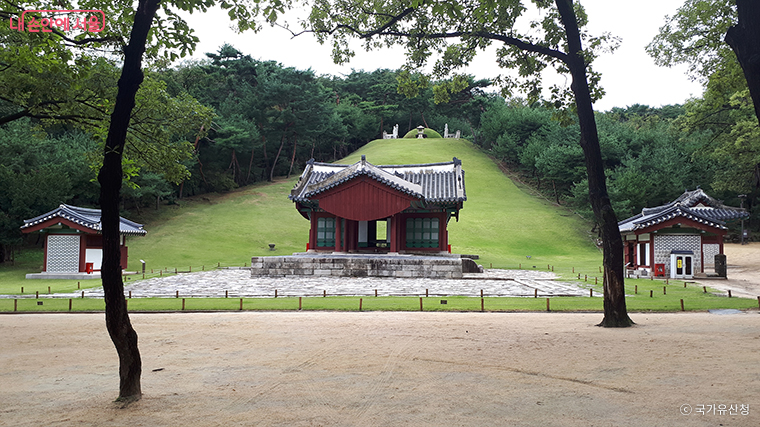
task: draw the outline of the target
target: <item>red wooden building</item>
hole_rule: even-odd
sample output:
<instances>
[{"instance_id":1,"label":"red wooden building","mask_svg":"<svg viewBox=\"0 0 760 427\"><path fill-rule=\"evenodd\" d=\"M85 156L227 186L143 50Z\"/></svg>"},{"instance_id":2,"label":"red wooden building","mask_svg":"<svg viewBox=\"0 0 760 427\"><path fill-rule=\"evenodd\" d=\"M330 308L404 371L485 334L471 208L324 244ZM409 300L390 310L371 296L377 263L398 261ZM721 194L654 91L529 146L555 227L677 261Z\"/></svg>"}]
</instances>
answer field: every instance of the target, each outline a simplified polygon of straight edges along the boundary
<instances>
[{"instance_id":1,"label":"red wooden building","mask_svg":"<svg viewBox=\"0 0 760 427\"><path fill-rule=\"evenodd\" d=\"M625 260L627 269L638 275L651 275L675 278L692 278L715 267L715 255L723 254L723 239L728 230L725 222L748 217L746 210L739 208L726 206L722 202L707 195L703 190L699 189L685 192L673 202L654 208L644 208L640 214L619 222L619 229L624 242Z\"/></svg>"},{"instance_id":2,"label":"red wooden building","mask_svg":"<svg viewBox=\"0 0 760 427\"><path fill-rule=\"evenodd\" d=\"M372 165L362 155L362 160L352 165L327 164L310 161L289 197L303 216L311 222L308 248L312 251L389 253L424 253L449 252L447 224L452 217L457 218L466 198L463 172L460 159L454 158L451 162L427 164L378 166Z\"/></svg>"},{"instance_id":3,"label":"red wooden building","mask_svg":"<svg viewBox=\"0 0 760 427\"><path fill-rule=\"evenodd\" d=\"M41 232L44 236L44 246L45 252L43 274L91 273L100 271L102 256L101 211L97 209L90 209L61 204L58 208L37 217L26 220L21 228L23 233ZM141 236L147 234L142 225L120 217L121 251L121 263L122 269L126 268L128 256L126 241L126 235L137 235Z\"/></svg>"}]
</instances>

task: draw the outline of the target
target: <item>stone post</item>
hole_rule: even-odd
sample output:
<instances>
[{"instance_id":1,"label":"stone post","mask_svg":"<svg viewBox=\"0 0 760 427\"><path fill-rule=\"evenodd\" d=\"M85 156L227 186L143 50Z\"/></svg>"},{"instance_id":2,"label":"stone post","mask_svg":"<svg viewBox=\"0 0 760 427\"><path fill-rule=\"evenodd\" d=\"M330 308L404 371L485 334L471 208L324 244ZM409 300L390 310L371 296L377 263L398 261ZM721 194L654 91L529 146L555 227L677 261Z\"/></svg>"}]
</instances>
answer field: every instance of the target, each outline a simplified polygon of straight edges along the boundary
<instances>
[{"instance_id":1,"label":"stone post","mask_svg":"<svg viewBox=\"0 0 760 427\"><path fill-rule=\"evenodd\" d=\"M716 254L714 260L715 258L715 273L720 277L727 278L727 260L725 254Z\"/></svg>"}]
</instances>

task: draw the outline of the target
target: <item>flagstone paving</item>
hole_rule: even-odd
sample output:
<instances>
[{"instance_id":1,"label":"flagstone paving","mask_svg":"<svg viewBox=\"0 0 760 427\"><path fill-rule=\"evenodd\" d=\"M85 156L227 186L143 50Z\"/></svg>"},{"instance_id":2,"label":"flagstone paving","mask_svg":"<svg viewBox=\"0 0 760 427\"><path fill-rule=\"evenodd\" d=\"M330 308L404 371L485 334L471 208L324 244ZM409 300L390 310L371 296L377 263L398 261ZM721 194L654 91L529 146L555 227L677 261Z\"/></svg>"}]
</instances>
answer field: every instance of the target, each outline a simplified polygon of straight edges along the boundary
<instances>
[{"instance_id":1,"label":"flagstone paving","mask_svg":"<svg viewBox=\"0 0 760 427\"><path fill-rule=\"evenodd\" d=\"M412 279L368 277L358 278L311 276L269 277L252 277L249 269L239 268L179 274L165 277L125 282L125 293L132 292L132 297L175 297L178 291L182 297L275 297L275 289L278 296L304 296L341 295L358 296L367 295L392 296L422 296L427 294L433 296L480 296L482 291L484 296L515 296L532 297L536 295L545 297L554 296L587 296L590 292L573 284L554 280L557 276L549 272L522 270L503 270L489 269L483 274L466 274L464 279ZM99 287L83 291L86 297L103 297L103 290ZM69 294L55 294L56 297L82 296L80 292Z\"/></svg>"}]
</instances>

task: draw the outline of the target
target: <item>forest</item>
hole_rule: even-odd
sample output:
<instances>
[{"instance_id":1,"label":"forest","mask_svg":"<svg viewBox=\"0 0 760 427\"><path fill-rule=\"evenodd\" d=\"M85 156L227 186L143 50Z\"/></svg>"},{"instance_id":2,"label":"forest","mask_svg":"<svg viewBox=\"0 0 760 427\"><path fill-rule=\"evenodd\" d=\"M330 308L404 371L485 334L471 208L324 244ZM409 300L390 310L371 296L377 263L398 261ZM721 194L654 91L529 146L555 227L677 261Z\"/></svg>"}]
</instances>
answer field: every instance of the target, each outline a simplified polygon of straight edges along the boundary
<instances>
[{"instance_id":1,"label":"forest","mask_svg":"<svg viewBox=\"0 0 760 427\"><path fill-rule=\"evenodd\" d=\"M585 169L576 120L561 113L548 101L529 102L523 98L501 96L490 81L469 77L457 83L460 90L444 97L435 95L436 83L425 76L402 70L355 71L343 76L316 75L313 71L290 68L274 62L255 60L226 44L202 60L188 61L169 67L155 66L148 70L139 94L124 155L124 180L121 205L123 215L139 219L144 211L210 192L225 192L258 182L299 175L309 158L324 162L336 161L398 125L400 137L421 124L442 134L446 125L493 157L510 176L547 199L592 220ZM751 99L739 75L711 80L702 96L682 104L657 107L633 105L596 113L610 196L618 218L626 218L646 207L669 202L688 189L699 187L730 205L743 205L753 211L748 225L758 231L758 197L757 166L760 149ZM61 203L97 207L99 190L96 178L104 142L104 127L82 112L65 118L48 115L9 118L17 107L0 99L0 260L10 260L13 248L25 243L19 230L23 220L44 213ZM103 91L100 108L105 108L119 70L116 64L103 61L90 68L91 78Z\"/></svg>"}]
</instances>

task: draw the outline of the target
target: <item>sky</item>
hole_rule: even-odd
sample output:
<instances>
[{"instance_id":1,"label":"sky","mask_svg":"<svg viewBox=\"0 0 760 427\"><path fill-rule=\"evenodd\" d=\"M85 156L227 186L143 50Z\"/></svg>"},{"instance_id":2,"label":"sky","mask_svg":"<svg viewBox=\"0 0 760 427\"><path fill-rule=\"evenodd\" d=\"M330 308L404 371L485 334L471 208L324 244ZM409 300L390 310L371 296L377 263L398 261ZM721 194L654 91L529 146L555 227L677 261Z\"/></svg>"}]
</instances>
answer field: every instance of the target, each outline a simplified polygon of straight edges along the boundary
<instances>
[{"instance_id":1,"label":"sky","mask_svg":"<svg viewBox=\"0 0 760 427\"><path fill-rule=\"evenodd\" d=\"M664 23L666 15L673 15L685 0L641 0L634 2L612 2L608 0L581 0L589 16L588 30L596 36L606 31L622 39L620 46L615 52L602 54L594 63L594 69L602 73L602 85L606 91L606 96L594 104L595 109L601 111L638 104L656 107L671 104L680 104L692 97L699 97L702 93L701 84L690 80L686 74L686 66L658 67L644 49ZM289 32L281 28L267 26L260 33L247 32L239 34L232 30L226 12L217 8L202 14L187 15L188 22L200 39L193 58L205 58L205 52L216 52L225 42L256 59L264 61L272 60L297 69L312 69L316 74L347 75L353 70L373 71L380 68L397 69L402 67L405 59L403 51L387 49L380 51L364 52L357 43L356 55L349 64L340 66L333 63L330 57L331 48L327 45L320 45L312 35L308 34L293 38ZM505 72L496 66L494 52L480 52L475 60L465 72L479 78L494 77ZM547 79L558 79L561 84L567 80L563 77L548 76Z\"/></svg>"}]
</instances>

